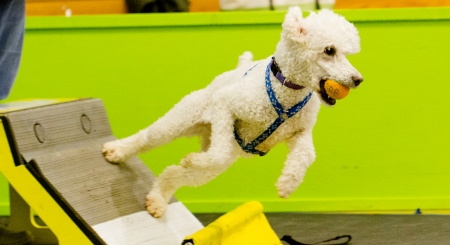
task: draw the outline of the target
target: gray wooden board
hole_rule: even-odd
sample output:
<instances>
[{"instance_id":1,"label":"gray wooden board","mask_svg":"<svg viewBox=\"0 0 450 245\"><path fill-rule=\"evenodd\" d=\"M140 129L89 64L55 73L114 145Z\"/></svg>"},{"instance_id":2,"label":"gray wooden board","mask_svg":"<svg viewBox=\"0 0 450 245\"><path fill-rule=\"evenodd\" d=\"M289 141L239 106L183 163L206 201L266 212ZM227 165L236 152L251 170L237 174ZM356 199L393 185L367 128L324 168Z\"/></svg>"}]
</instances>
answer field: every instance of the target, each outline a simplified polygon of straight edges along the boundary
<instances>
[{"instance_id":1,"label":"gray wooden board","mask_svg":"<svg viewBox=\"0 0 450 245\"><path fill-rule=\"evenodd\" d=\"M105 161L101 152L102 144L108 141L114 140L103 104L100 99L86 99L76 101L6 113L11 125L19 151L27 162L34 160L43 178L47 180L66 201L69 206L90 226L105 222L126 215L145 210L145 196L150 191L154 175L136 156L123 164L112 164ZM170 202L177 201L173 198Z\"/></svg>"}]
</instances>

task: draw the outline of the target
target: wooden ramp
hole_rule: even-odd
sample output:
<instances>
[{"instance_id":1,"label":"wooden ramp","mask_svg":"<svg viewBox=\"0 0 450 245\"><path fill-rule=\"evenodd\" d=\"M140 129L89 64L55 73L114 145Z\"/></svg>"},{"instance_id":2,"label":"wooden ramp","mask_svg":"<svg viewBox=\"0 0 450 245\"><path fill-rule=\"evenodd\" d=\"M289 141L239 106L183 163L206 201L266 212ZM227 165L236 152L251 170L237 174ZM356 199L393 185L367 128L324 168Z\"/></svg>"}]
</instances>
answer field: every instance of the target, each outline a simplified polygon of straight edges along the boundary
<instances>
[{"instance_id":1,"label":"wooden ramp","mask_svg":"<svg viewBox=\"0 0 450 245\"><path fill-rule=\"evenodd\" d=\"M154 175L136 156L123 164L111 164L105 161L101 152L102 144L114 139L102 101L98 98L66 101L38 100L0 104L0 170L11 184L11 219L9 228L16 230L31 230L38 244L136 244L180 244L185 236L189 235L202 228L201 223L186 209L182 203L172 198L167 214L160 219L154 219L145 211L145 197L151 188ZM45 227L35 222L33 213L29 207L45 222Z\"/></svg>"}]
</instances>

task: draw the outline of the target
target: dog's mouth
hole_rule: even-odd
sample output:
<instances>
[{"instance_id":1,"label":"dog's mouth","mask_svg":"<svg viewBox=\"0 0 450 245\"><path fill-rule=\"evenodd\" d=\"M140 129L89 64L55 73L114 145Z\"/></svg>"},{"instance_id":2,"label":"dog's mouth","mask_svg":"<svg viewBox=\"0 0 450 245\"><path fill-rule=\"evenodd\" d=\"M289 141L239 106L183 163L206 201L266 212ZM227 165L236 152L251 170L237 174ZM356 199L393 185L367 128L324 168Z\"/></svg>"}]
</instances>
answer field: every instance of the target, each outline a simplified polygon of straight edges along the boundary
<instances>
[{"instance_id":1,"label":"dog's mouth","mask_svg":"<svg viewBox=\"0 0 450 245\"><path fill-rule=\"evenodd\" d=\"M328 96L325 89L325 84L326 80L322 79L319 83L320 87L319 94L322 100L323 101L330 106L335 105L336 101L336 100Z\"/></svg>"}]
</instances>

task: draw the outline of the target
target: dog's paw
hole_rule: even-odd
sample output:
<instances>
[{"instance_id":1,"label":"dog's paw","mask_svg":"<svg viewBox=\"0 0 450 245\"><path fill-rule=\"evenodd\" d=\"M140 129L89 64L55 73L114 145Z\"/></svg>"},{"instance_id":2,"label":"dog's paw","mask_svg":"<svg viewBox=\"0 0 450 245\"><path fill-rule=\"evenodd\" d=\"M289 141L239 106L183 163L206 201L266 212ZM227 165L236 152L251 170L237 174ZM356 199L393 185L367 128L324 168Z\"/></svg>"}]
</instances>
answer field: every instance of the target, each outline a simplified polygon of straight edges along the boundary
<instances>
[{"instance_id":1,"label":"dog's paw","mask_svg":"<svg viewBox=\"0 0 450 245\"><path fill-rule=\"evenodd\" d=\"M276 184L277 189L279 197L284 198L288 198L297 188L300 183L294 176L287 176L283 175L281 176L280 176Z\"/></svg>"},{"instance_id":2,"label":"dog's paw","mask_svg":"<svg viewBox=\"0 0 450 245\"><path fill-rule=\"evenodd\" d=\"M289 191L281 188L277 187L278 195L280 197L286 199L289 197L292 192Z\"/></svg>"},{"instance_id":3,"label":"dog's paw","mask_svg":"<svg viewBox=\"0 0 450 245\"><path fill-rule=\"evenodd\" d=\"M162 196L153 194L152 193L146 196L146 208L149 214L156 218L160 218L165 212L168 204L167 203L165 199Z\"/></svg>"},{"instance_id":4,"label":"dog's paw","mask_svg":"<svg viewBox=\"0 0 450 245\"><path fill-rule=\"evenodd\" d=\"M128 156L125 154L124 147L121 143L120 140L118 140L114 141L108 142L103 145L102 152L104 157L108 162L113 163L121 163L126 160Z\"/></svg>"}]
</instances>

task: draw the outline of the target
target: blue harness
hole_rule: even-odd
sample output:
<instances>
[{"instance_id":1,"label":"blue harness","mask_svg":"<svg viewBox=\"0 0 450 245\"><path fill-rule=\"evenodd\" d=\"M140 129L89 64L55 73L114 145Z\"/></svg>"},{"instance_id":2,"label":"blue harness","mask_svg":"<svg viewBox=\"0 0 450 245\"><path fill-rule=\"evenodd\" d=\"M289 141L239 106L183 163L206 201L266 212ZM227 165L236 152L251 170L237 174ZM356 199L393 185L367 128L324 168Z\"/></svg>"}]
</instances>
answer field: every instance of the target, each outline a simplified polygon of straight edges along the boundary
<instances>
[{"instance_id":1,"label":"blue harness","mask_svg":"<svg viewBox=\"0 0 450 245\"><path fill-rule=\"evenodd\" d=\"M266 90L271 103L275 110L278 116L272 124L260 135L252 141L246 144L244 142L240 137L235 128L234 135L236 140L244 151L248 153L257 154L263 156L267 154L267 152L263 152L256 149L255 148L270 136L280 125L284 123L287 119L292 117L304 107L312 96L312 93L310 93L301 101L297 104L285 111L282 106L277 99L271 85L270 76L271 67L273 60L268 64L265 75ZM251 69L255 67L253 67L243 75L245 76Z\"/></svg>"}]
</instances>

